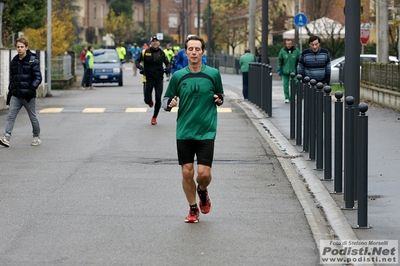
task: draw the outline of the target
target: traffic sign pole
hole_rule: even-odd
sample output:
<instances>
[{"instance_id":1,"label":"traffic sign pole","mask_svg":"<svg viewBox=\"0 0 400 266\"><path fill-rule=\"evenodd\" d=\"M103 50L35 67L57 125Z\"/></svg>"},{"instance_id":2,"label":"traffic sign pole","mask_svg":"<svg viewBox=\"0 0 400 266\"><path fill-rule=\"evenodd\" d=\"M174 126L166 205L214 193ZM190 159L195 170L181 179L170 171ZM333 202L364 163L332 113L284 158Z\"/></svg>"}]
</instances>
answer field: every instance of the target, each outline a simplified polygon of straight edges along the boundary
<instances>
[{"instance_id":1,"label":"traffic sign pole","mask_svg":"<svg viewBox=\"0 0 400 266\"><path fill-rule=\"evenodd\" d=\"M302 33L301 28L305 26L308 22L308 19L306 15L302 13L298 13L294 18L294 24L299 28L300 28L299 36L300 42L300 53L302 50Z\"/></svg>"}]
</instances>

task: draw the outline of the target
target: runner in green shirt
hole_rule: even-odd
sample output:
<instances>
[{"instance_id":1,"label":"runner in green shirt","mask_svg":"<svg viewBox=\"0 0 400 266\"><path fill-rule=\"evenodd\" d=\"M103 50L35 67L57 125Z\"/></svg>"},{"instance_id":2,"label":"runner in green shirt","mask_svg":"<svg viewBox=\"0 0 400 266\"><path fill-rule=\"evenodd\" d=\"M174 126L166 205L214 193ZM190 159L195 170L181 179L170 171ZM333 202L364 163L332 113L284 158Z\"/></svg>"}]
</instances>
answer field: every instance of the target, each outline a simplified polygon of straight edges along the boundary
<instances>
[{"instance_id":1,"label":"runner in green shirt","mask_svg":"<svg viewBox=\"0 0 400 266\"><path fill-rule=\"evenodd\" d=\"M182 182L184 191L190 207L189 213L184 222L193 223L198 222L199 212L196 199L196 183L194 180L194 157L197 156L197 193L200 199L200 209L203 214L209 213L211 206L211 202L209 198L207 188L211 181L211 168L213 159L214 147L214 141L216 136L217 122L217 106L222 105L224 100L223 90L221 76L218 70L202 64L202 59L205 49L205 44L203 39L197 36L191 36L186 40L185 49L189 64L188 66L176 72L172 76L163 100L163 108L168 111L177 106L179 97L179 107L178 111L176 131L178 158L182 171L183 180Z\"/></svg>"}]
</instances>

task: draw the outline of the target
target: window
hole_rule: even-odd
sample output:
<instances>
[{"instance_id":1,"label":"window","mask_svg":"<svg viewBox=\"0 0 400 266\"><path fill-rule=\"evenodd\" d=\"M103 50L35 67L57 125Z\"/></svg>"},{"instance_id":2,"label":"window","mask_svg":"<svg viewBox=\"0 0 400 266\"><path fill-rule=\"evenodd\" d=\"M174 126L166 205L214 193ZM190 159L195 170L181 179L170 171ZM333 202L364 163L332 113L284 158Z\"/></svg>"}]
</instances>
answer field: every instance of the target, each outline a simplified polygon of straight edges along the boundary
<instances>
[{"instance_id":1,"label":"window","mask_svg":"<svg viewBox=\"0 0 400 266\"><path fill-rule=\"evenodd\" d=\"M93 4L94 15L94 19L96 19L96 3Z\"/></svg>"},{"instance_id":2,"label":"window","mask_svg":"<svg viewBox=\"0 0 400 266\"><path fill-rule=\"evenodd\" d=\"M196 14L194 17L194 28L196 28L197 30L198 26L198 17ZM200 19L200 28L204 27L203 26L203 21L201 17Z\"/></svg>"},{"instance_id":3,"label":"window","mask_svg":"<svg viewBox=\"0 0 400 266\"><path fill-rule=\"evenodd\" d=\"M178 15L176 14L169 14L168 17L168 27L171 28L178 28Z\"/></svg>"}]
</instances>

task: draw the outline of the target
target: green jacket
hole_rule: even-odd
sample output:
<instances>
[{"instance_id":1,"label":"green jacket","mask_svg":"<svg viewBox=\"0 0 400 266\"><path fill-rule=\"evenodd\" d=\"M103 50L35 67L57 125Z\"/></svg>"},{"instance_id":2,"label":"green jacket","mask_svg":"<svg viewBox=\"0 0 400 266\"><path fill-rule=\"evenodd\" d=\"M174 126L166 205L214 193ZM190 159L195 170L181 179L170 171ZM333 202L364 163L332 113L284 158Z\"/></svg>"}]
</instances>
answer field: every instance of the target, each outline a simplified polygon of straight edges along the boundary
<instances>
[{"instance_id":1,"label":"green jacket","mask_svg":"<svg viewBox=\"0 0 400 266\"><path fill-rule=\"evenodd\" d=\"M253 54L249 53L246 53L242 55L239 60L240 68L241 72L248 72L249 70L249 63L251 62L255 62L255 56Z\"/></svg>"},{"instance_id":2,"label":"green jacket","mask_svg":"<svg viewBox=\"0 0 400 266\"><path fill-rule=\"evenodd\" d=\"M283 75L290 75L291 72L297 73L297 67L300 56L300 52L297 48L293 46L290 50L285 47L280 50L278 57L278 64L277 71L282 70Z\"/></svg>"}]
</instances>

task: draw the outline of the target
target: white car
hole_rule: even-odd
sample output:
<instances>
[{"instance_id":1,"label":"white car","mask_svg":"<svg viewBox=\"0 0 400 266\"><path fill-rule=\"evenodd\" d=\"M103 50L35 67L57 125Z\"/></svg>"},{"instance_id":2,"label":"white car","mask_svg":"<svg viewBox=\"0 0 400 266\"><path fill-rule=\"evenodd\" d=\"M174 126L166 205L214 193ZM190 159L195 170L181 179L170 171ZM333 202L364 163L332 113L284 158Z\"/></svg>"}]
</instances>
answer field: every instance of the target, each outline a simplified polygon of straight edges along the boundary
<instances>
[{"instance_id":1,"label":"white car","mask_svg":"<svg viewBox=\"0 0 400 266\"><path fill-rule=\"evenodd\" d=\"M331 79L330 83L332 84L336 84L340 83L339 79L339 75L340 63L343 67L345 64L345 58L346 57L342 56L331 61ZM360 66L362 62L376 62L377 58L377 55L373 54L361 54L360 57ZM389 59L390 63L398 64L400 62L397 58L393 56L389 56Z\"/></svg>"}]
</instances>

